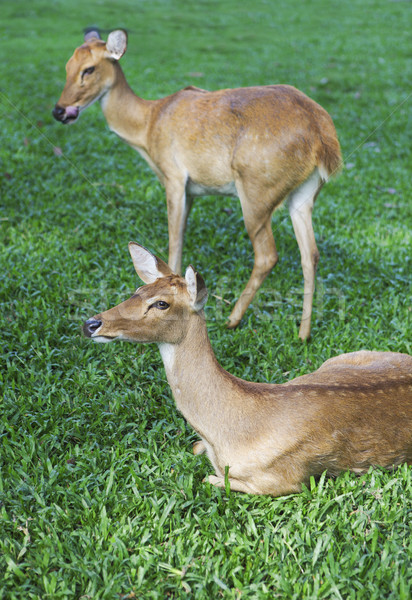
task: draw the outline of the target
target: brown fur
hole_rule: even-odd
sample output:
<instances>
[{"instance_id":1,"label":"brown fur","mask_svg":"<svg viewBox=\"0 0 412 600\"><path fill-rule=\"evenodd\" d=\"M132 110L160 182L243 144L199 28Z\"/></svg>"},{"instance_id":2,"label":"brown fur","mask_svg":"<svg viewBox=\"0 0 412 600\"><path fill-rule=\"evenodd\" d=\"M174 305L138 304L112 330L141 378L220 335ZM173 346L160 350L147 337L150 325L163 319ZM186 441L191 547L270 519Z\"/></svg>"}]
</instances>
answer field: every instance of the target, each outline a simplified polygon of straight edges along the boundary
<instances>
[{"instance_id":1,"label":"brown fur","mask_svg":"<svg viewBox=\"0 0 412 600\"><path fill-rule=\"evenodd\" d=\"M211 92L191 86L156 101L143 100L132 92L115 57L126 50L125 32L117 31L109 35L107 44L100 39L87 37L87 42L77 49L67 64L67 82L53 113L58 119L68 123L67 108L83 109L96 99L100 99L104 114L111 129L141 154L158 176L166 191L169 237L169 264L175 272L180 272L184 232L194 196L208 194L236 195L240 199L246 228L252 243L255 257L252 273L229 318L229 327L236 327L261 284L278 260L271 224L272 212L287 198L289 202L289 208L302 259L304 282L304 303L299 335L303 340L309 336L316 267L318 258L311 217L314 201L325 180L339 169L342 161L339 144L332 119L322 107L292 86L278 85L219 90ZM89 67L96 68L92 74L83 73Z\"/></svg>"},{"instance_id":2,"label":"brown fur","mask_svg":"<svg viewBox=\"0 0 412 600\"><path fill-rule=\"evenodd\" d=\"M316 371L283 384L271 384L247 382L228 373L218 364L209 341L202 308L206 300L204 283L189 267L185 278L172 274L168 267L140 246L131 243L131 253L137 273L148 285L139 288L129 300L95 317L84 325L85 334L97 341L107 341L119 338L133 341L158 343L177 407L203 440L194 445L195 454L206 452L217 474L209 477L210 482L223 488L225 484L225 467L229 466L229 480L231 489L256 494L270 494L276 496L300 491L303 483L326 470L332 476L346 469L363 474L371 465L392 468L406 462L412 465L412 357L400 353L363 351L340 355L328 360ZM160 310L153 304L161 300L169 305L166 310ZM153 266L149 274L142 268L148 263Z\"/></svg>"}]
</instances>

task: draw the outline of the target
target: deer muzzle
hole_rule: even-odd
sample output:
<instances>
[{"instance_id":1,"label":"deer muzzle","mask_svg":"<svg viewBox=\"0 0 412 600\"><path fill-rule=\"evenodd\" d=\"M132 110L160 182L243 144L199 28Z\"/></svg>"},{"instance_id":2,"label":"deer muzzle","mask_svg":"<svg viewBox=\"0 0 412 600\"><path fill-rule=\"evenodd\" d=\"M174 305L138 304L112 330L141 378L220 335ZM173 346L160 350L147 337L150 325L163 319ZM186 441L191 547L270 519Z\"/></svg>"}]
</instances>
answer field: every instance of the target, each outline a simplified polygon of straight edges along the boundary
<instances>
[{"instance_id":1,"label":"deer muzzle","mask_svg":"<svg viewBox=\"0 0 412 600\"><path fill-rule=\"evenodd\" d=\"M103 321L92 318L86 321L83 325L83 332L86 337L91 338L94 332L95 333L101 326Z\"/></svg>"},{"instance_id":2,"label":"deer muzzle","mask_svg":"<svg viewBox=\"0 0 412 600\"><path fill-rule=\"evenodd\" d=\"M68 106L65 108L57 104L56 104L52 112L53 115L56 120L64 124L73 123L78 117L80 112L78 107L74 106Z\"/></svg>"}]
</instances>

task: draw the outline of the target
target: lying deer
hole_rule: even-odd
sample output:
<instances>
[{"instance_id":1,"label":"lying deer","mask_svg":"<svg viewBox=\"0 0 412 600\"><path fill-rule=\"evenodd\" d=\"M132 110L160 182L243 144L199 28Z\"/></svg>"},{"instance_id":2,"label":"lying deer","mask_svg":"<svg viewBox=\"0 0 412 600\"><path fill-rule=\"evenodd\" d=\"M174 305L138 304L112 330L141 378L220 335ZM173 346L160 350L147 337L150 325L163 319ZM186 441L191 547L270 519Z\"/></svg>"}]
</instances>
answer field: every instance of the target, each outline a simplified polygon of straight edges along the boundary
<instances>
[{"instance_id":1,"label":"lying deer","mask_svg":"<svg viewBox=\"0 0 412 600\"><path fill-rule=\"evenodd\" d=\"M129 248L136 272L147 285L140 288L128 300L86 321L83 328L85 335L97 342L108 342L117 339L158 344L177 407L203 440L194 445L194 453L206 452L216 472L208 481L219 487L225 487L225 467L228 467L228 479L232 490L277 496L301 491L302 483L326 470L333 476L346 469L362 474L372 465L391 468L406 462L412 465L412 357L401 353L363 351L340 355L327 361L316 371L283 384L251 383L233 376L218 364L208 338L203 308L207 298L207 290L201 277L189 266L184 277L175 274L164 262L136 243L130 243Z\"/></svg>"},{"instance_id":2,"label":"lying deer","mask_svg":"<svg viewBox=\"0 0 412 600\"><path fill-rule=\"evenodd\" d=\"M155 172L166 189L169 237L169 264L173 271L180 273L184 232L193 197L208 194L238 195L241 204L245 225L254 249L254 265L250 279L234 307L229 319L228 327L237 326L258 289L279 258L270 224L273 211L286 199L300 251L304 280L304 303L299 335L303 339L309 337L316 268L319 256L312 227L312 210L315 199L323 184L341 165L340 149L332 119L324 109L297 89L286 85L229 89L210 92L191 86L164 98L148 101L136 96L128 85L118 61L126 51L127 35L122 29L109 34L106 44L96 31L88 32L83 45L76 49L66 66L67 80L61 96L53 111L54 117L63 123L74 123L82 111L95 101L99 100L109 128L139 152Z\"/></svg>"}]
</instances>

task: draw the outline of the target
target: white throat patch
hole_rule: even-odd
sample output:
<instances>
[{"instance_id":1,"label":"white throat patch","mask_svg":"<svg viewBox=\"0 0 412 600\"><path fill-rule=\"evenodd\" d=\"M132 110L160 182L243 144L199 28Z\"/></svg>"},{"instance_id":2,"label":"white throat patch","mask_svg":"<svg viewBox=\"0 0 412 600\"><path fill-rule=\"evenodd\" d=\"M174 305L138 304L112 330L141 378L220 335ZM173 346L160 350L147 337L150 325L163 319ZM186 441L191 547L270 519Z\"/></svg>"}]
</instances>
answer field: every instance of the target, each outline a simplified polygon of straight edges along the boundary
<instances>
[{"instance_id":1,"label":"white throat patch","mask_svg":"<svg viewBox=\"0 0 412 600\"><path fill-rule=\"evenodd\" d=\"M159 343L158 345L164 365L167 374L172 374L175 360L175 345L168 343Z\"/></svg>"}]
</instances>

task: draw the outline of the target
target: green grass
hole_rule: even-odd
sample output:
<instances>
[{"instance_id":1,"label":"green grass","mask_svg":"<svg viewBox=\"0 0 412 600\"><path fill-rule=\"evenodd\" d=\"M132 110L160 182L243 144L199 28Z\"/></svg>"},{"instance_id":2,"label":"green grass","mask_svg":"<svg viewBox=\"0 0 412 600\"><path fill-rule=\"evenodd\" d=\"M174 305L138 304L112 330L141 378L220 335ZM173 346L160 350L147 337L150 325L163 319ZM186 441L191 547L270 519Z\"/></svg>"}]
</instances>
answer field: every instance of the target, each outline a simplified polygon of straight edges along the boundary
<instances>
[{"instance_id":1,"label":"green grass","mask_svg":"<svg viewBox=\"0 0 412 600\"><path fill-rule=\"evenodd\" d=\"M314 226L321 255L311 341L304 345L296 338L302 299L300 257L286 210L279 210L272 223L281 259L256 298L240 328L231 333L223 325L249 274L253 258L236 199L198 198L191 215L184 252L184 264L193 263L205 279L210 292L207 313L209 331L219 362L234 374L251 380L280 382L315 369L330 356L362 348L411 352L411 118L410 3L379 0L288 2L199 1L101 2L8 0L1 4L0 158L1 360L0 597L7 599L233 598L354 599L410 599L412 577L411 502L411 469L404 466L392 473L375 470L360 478L346 472L335 480L322 478L298 495L277 499L224 492L201 482L212 469L206 458L191 456L191 443L197 438L175 409L157 348L118 343L99 347L81 337L81 321L125 298L138 284L127 250L127 241L135 239L165 258L167 254L167 220L163 190L145 163L108 130L98 105L91 107L73 127L62 127L50 115L64 83L64 63L82 39L82 27L96 23L103 29L129 28L129 49L121 63L132 88L145 98L158 98L190 83L210 89L277 82L294 84L323 105L335 119L347 168L321 191L314 213Z\"/></svg>"}]
</instances>

